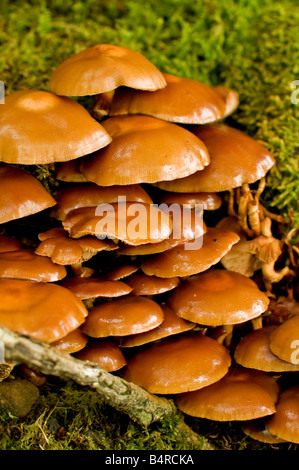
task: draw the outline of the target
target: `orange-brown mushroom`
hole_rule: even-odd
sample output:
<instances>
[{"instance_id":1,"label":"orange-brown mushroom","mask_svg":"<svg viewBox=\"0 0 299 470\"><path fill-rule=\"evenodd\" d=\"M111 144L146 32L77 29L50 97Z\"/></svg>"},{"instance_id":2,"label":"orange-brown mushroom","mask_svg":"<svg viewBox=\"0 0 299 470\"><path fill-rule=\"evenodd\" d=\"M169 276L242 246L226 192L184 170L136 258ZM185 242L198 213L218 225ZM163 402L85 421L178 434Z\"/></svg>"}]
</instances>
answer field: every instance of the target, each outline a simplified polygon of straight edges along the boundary
<instances>
[{"instance_id":1,"label":"orange-brown mushroom","mask_svg":"<svg viewBox=\"0 0 299 470\"><path fill-rule=\"evenodd\" d=\"M130 294L133 290L131 286L121 281L113 280L106 280L101 278L87 277L77 277L73 278L67 278L60 283L67 288L75 294L80 300L84 300L100 298L112 298L119 297Z\"/></svg>"},{"instance_id":2,"label":"orange-brown mushroom","mask_svg":"<svg viewBox=\"0 0 299 470\"><path fill-rule=\"evenodd\" d=\"M12 251L16 251L22 249L23 247L22 243L19 240L12 236L10 236L3 234L4 235L0 235L0 253Z\"/></svg>"},{"instance_id":3,"label":"orange-brown mushroom","mask_svg":"<svg viewBox=\"0 0 299 470\"><path fill-rule=\"evenodd\" d=\"M105 204L94 207L86 207L75 209L67 214L63 226L72 238L79 238L86 235L93 235L103 239L108 238L119 240L129 245L138 245L148 243L157 243L169 237L172 232L172 221L169 215L159 209L152 204L128 202L119 203Z\"/></svg>"},{"instance_id":4,"label":"orange-brown mushroom","mask_svg":"<svg viewBox=\"0 0 299 470\"><path fill-rule=\"evenodd\" d=\"M80 326L78 328L72 331L65 336L56 341L55 341L50 344L58 350L68 353L74 353L79 351L85 347L89 338L81 331Z\"/></svg>"},{"instance_id":5,"label":"orange-brown mushroom","mask_svg":"<svg viewBox=\"0 0 299 470\"><path fill-rule=\"evenodd\" d=\"M198 247L197 240L190 241L159 254L151 256L144 260L141 265L142 271L149 275L155 275L159 277L184 277L200 273L208 269L213 265L217 264L221 259L239 239L239 236L235 233L227 230L223 230L209 227L207 231L202 238L202 246Z\"/></svg>"},{"instance_id":6,"label":"orange-brown mushroom","mask_svg":"<svg viewBox=\"0 0 299 470\"><path fill-rule=\"evenodd\" d=\"M188 124L204 124L214 122L224 117L229 112L229 106L226 106L225 97L224 93L219 93L218 90L197 80L175 76L170 74L163 74L166 82L168 86L154 92L136 90L124 88L119 88L115 93L109 111L109 115L113 116L131 114L141 114L153 116L167 121ZM95 113L102 108L102 96L99 96L95 103L94 110ZM227 93L227 96L232 96Z\"/></svg>"},{"instance_id":7,"label":"orange-brown mushroom","mask_svg":"<svg viewBox=\"0 0 299 470\"><path fill-rule=\"evenodd\" d=\"M52 216L59 220L64 221L68 212L75 209L83 207L94 207L102 204L111 203L115 203L119 201L136 202L143 202L151 205L153 202L151 198L143 188L139 185L117 186L101 187L92 183L84 183L82 184L72 184L57 190L55 197L57 204L51 211Z\"/></svg>"},{"instance_id":8,"label":"orange-brown mushroom","mask_svg":"<svg viewBox=\"0 0 299 470\"><path fill-rule=\"evenodd\" d=\"M276 444L285 443L285 440L273 435L266 429L265 425L265 421L264 417L259 419L249 420L242 423L241 428L244 433L245 434L253 439L263 443L270 444Z\"/></svg>"},{"instance_id":9,"label":"orange-brown mushroom","mask_svg":"<svg viewBox=\"0 0 299 470\"><path fill-rule=\"evenodd\" d=\"M192 132L203 141L207 148L211 159L210 163L206 168L187 177L181 177L172 181L163 181L162 177L160 182L155 185L167 191L182 192L220 192L240 187L245 183L253 183L261 179L272 167L276 162L268 150L258 142L239 130L223 124L214 124L212 125L199 126L192 128Z\"/></svg>"},{"instance_id":10,"label":"orange-brown mushroom","mask_svg":"<svg viewBox=\"0 0 299 470\"><path fill-rule=\"evenodd\" d=\"M69 290L54 283L36 282L27 280L5 279L0 279L0 295L1 299L0 312L0 324L10 330L48 343L52 343L63 337L83 324L88 313L83 303Z\"/></svg>"},{"instance_id":11,"label":"orange-brown mushroom","mask_svg":"<svg viewBox=\"0 0 299 470\"><path fill-rule=\"evenodd\" d=\"M117 266L106 274L105 277L106 280L113 280L115 281L122 280L127 277L133 274L139 270L139 266L135 264L131 263L126 263Z\"/></svg>"},{"instance_id":12,"label":"orange-brown mushroom","mask_svg":"<svg viewBox=\"0 0 299 470\"><path fill-rule=\"evenodd\" d=\"M80 171L88 180L101 186L122 185L145 183L152 183L180 178L201 170L210 162L209 155L205 146L199 138L189 131L176 124L163 121L153 117L136 115L111 117L101 123L114 140L104 149L81 159Z\"/></svg>"},{"instance_id":13,"label":"orange-brown mushroom","mask_svg":"<svg viewBox=\"0 0 299 470\"><path fill-rule=\"evenodd\" d=\"M117 344L110 338L99 339L89 340L86 346L78 352L74 354L74 357L83 361L88 361L97 364L99 367L108 372L112 372L122 369L126 364L126 360L121 350Z\"/></svg>"},{"instance_id":14,"label":"orange-brown mushroom","mask_svg":"<svg viewBox=\"0 0 299 470\"><path fill-rule=\"evenodd\" d=\"M166 278L161 278L154 276L149 276L141 272L136 272L138 273L133 274L126 279L126 283L132 288L132 293L136 295L144 295L149 296L161 294L170 291L174 289L178 286L180 281L178 277Z\"/></svg>"},{"instance_id":15,"label":"orange-brown mushroom","mask_svg":"<svg viewBox=\"0 0 299 470\"><path fill-rule=\"evenodd\" d=\"M286 441L299 444L299 385L296 384L287 388L280 393L276 406L276 413L265 422L266 429L273 435Z\"/></svg>"},{"instance_id":16,"label":"orange-brown mushroom","mask_svg":"<svg viewBox=\"0 0 299 470\"><path fill-rule=\"evenodd\" d=\"M121 347L134 347L157 341L170 336L186 332L193 329L196 325L193 323L185 320L178 316L168 305L164 303L161 306L163 310L164 316L163 322L157 327L149 331L133 335L129 335L119 339L119 343Z\"/></svg>"},{"instance_id":17,"label":"orange-brown mushroom","mask_svg":"<svg viewBox=\"0 0 299 470\"><path fill-rule=\"evenodd\" d=\"M269 299L264 292L260 290L254 281L238 273L220 269L211 269L191 277L180 284L170 296L168 300L168 304L178 315L187 320L203 325L214 327L224 325L229 325L238 324L256 318L266 311L269 304Z\"/></svg>"},{"instance_id":18,"label":"orange-brown mushroom","mask_svg":"<svg viewBox=\"0 0 299 470\"><path fill-rule=\"evenodd\" d=\"M91 309L81 330L89 336L98 338L100 337L121 336L140 333L147 331L160 325L164 318L163 311L159 304L153 300L146 297L142 297L133 295L129 295L109 301L95 306Z\"/></svg>"},{"instance_id":19,"label":"orange-brown mushroom","mask_svg":"<svg viewBox=\"0 0 299 470\"><path fill-rule=\"evenodd\" d=\"M210 192L186 193L165 192L165 193L160 199L159 204L165 204L169 205L176 204L182 205L183 207L193 209L201 205L204 210L216 210L220 208L222 204L222 200L221 196L217 193Z\"/></svg>"},{"instance_id":20,"label":"orange-brown mushroom","mask_svg":"<svg viewBox=\"0 0 299 470\"><path fill-rule=\"evenodd\" d=\"M262 371L257 371L234 366L229 371L222 379L215 383L199 390L181 394L177 396L176 403L179 409L186 414L194 417L198 417L216 421L242 421L255 419L275 414L276 409L275 406L280 389L273 377Z\"/></svg>"},{"instance_id":21,"label":"orange-brown mushroom","mask_svg":"<svg viewBox=\"0 0 299 470\"><path fill-rule=\"evenodd\" d=\"M277 325L267 325L252 331L242 338L235 348L234 358L237 363L244 367L271 372L299 371L299 366L282 360L271 352L269 345L271 334L277 329Z\"/></svg>"},{"instance_id":22,"label":"orange-brown mushroom","mask_svg":"<svg viewBox=\"0 0 299 470\"><path fill-rule=\"evenodd\" d=\"M26 171L18 167L7 165L2 165L0 168L0 224L4 223L38 213L55 205L56 203L55 199L47 192L39 181L32 175Z\"/></svg>"},{"instance_id":23,"label":"orange-brown mushroom","mask_svg":"<svg viewBox=\"0 0 299 470\"><path fill-rule=\"evenodd\" d=\"M97 44L78 53L68 58L58 66L52 75L50 82L50 88L52 92L59 95L72 96L79 96L92 95L112 91L120 86L124 86L147 90L156 90L166 86L165 80L161 72L145 57L140 53L126 47L109 44Z\"/></svg>"},{"instance_id":24,"label":"orange-brown mushroom","mask_svg":"<svg viewBox=\"0 0 299 470\"><path fill-rule=\"evenodd\" d=\"M269 345L271 352L282 360L296 365L299 364L299 315L295 314L293 317L288 318L279 325L277 327L271 334L269 340Z\"/></svg>"},{"instance_id":25,"label":"orange-brown mushroom","mask_svg":"<svg viewBox=\"0 0 299 470\"><path fill-rule=\"evenodd\" d=\"M199 389L219 380L226 374L231 363L230 354L226 348L213 339L198 333L190 335L187 333L182 335L178 335L164 339L160 342L149 345L142 350L134 354L127 362L127 366L124 372L123 376L126 380L134 383L148 390L149 392L161 394L176 394Z\"/></svg>"},{"instance_id":26,"label":"orange-brown mushroom","mask_svg":"<svg viewBox=\"0 0 299 470\"><path fill-rule=\"evenodd\" d=\"M7 163L31 165L36 164L45 164L71 160L91 153L102 148L111 142L111 137L101 125L93 119L85 108L75 101L65 97L60 97L46 91L30 90L17 91L6 97L0 117L0 160Z\"/></svg>"},{"instance_id":27,"label":"orange-brown mushroom","mask_svg":"<svg viewBox=\"0 0 299 470\"><path fill-rule=\"evenodd\" d=\"M0 278L13 279L24 279L43 282L56 282L66 277L67 273L64 266L58 265L48 258L35 254L33 250L27 249L20 249L13 251L0 253Z\"/></svg>"}]
</instances>

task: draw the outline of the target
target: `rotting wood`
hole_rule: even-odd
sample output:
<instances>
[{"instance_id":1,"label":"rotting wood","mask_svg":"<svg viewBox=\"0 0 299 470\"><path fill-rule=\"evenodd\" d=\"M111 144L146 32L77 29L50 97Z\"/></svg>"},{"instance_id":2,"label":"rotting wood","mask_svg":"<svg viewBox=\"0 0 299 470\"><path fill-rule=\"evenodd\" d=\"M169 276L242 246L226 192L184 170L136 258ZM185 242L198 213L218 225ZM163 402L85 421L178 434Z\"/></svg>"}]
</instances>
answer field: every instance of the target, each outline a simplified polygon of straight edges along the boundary
<instances>
[{"instance_id":1,"label":"rotting wood","mask_svg":"<svg viewBox=\"0 0 299 470\"><path fill-rule=\"evenodd\" d=\"M176 440L186 444L186 448L191 448L205 450L210 450L214 447L206 441L204 437L197 434L185 423L183 417L171 399L155 396L138 386L106 371L91 363L79 360L66 353L57 350L49 344L16 333L0 326L0 340L5 352L5 360L15 365L26 364L44 374L58 377L65 380L71 380L82 386L87 386L95 390L105 402L119 411L126 414L134 421L143 426L147 426L154 422L176 420Z\"/></svg>"}]
</instances>

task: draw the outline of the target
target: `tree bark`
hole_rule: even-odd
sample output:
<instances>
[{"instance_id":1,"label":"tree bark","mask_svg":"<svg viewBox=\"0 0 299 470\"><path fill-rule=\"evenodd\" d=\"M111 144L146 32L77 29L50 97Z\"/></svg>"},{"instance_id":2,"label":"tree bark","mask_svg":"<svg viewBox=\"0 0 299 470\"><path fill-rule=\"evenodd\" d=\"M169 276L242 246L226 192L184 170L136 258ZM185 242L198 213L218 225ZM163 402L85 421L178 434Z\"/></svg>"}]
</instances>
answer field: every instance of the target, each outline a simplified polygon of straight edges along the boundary
<instances>
[{"instance_id":1,"label":"tree bark","mask_svg":"<svg viewBox=\"0 0 299 470\"><path fill-rule=\"evenodd\" d=\"M0 343L4 348L6 361L16 365L24 363L46 375L50 375L73 381L83 386L88 386L95 390L104 401L119 411L127 414L132 420L146 427L155 421L171 420L175 418L178 423L176 428L177 439L196 448L211 449L210 445L204 443L204 439L193 431L186 425L182 416L171 399L155 396L138 386L106 371L91 363L79 360L66 353L59 351L50 345L40 341L17 334L0 326Z\"/></svg>"}]
</instances>

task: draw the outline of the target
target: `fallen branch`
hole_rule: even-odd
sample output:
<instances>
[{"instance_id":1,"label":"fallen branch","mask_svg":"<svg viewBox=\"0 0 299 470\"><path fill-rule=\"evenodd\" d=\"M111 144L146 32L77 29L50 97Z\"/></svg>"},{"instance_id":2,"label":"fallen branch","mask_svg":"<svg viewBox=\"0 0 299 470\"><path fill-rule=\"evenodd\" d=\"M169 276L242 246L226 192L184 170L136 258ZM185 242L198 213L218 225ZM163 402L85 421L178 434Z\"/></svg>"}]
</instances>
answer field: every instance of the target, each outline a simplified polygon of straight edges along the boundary
<instances>
[{"instance_id":1,"label":"fallen branch","mask_svg":"<svg viewBox=\"0 0 299 470\"><path fill-rule=\"evenodd\" d=\"M171 420L175 419L178 423L176 428L177 440L185 443L188 449L192 446L199 449L211 449L210 445L205 443L205 439L194 432L187 426L172 400L166 398L153 395L142 388L119 377L105 371L94 364L76 359L69 354L57 350L50 345L15 333L0 326L0 341L4 348L6 361L16 365L24 363L46 375L56 376L65 380L71 380L83 386L87 386L95 390L104 401L119 411L126 414L134 421L145 427L156 421Z\"/></svg>"}]
</instances>

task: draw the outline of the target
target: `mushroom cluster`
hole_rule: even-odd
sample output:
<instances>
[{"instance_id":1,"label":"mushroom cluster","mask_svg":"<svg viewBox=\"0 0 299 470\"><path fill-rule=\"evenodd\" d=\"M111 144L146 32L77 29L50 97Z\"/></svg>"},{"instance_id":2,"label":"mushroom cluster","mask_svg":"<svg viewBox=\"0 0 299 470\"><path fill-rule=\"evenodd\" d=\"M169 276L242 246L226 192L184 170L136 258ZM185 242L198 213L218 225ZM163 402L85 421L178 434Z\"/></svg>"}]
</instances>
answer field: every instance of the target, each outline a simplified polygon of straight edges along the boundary
<instances>
[{"instance_id":1,"label":"mushroom cluster","mask_svg":"<svg viewBox=\"0 0 299 470\"><path fill-rule=\"evenodd\" d=\"M212 87L195 80L162 73L142 55L125 47L101 44L87 49L64 61L52 74L49 91L27 90L14 92L7 97L0 116L0 296L0 324L16 332L45 342L81 360L95 363L108 372L115 373L155 394L171 395L182 412L195 417L219 421L241 421L245 433L264 442L299 442L299 423L298 386L288 389L279 385L281 375L299 371L292 344L298 339L299 317L290 311L282 320L271 308L275 293L274 285L293 281L296 269L287 262L277 267L279 261L284 261L284 247L271 225L283 223L279 215L269 213L260 200L267 173L276 162L265 146L223 121L238 107L238 93L223 86ZM55 174L58 186L51 194L32 173L31 167L45 165ZM92 112L80 104L80 96L93 98Z\"/></svg>"}]
</instances>

